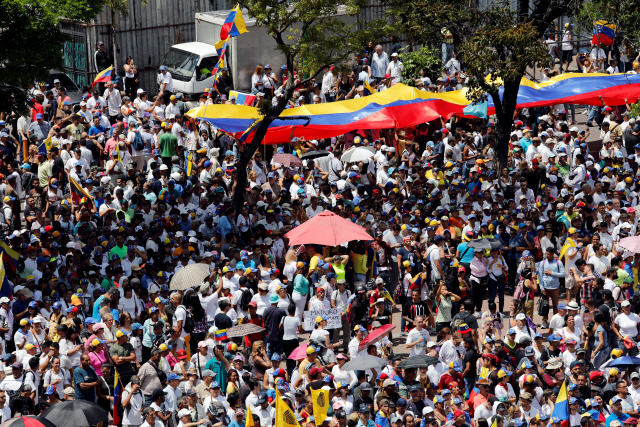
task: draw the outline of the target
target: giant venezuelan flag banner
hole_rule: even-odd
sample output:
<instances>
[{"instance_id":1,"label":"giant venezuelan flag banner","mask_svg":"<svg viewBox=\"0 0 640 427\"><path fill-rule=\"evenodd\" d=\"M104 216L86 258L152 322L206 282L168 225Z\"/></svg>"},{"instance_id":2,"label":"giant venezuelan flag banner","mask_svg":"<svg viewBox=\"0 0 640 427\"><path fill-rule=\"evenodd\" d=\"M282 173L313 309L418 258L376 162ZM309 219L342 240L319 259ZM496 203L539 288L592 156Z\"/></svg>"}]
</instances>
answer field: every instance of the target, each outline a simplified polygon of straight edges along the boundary
<instances>
[{"instance_id":1,"label":"giant venezuelan flag banner","mask_svg":"<svg viewBox=\"0 0 640 427\"><path fill-rule=\"evenodd\" d=\"M280 116L304 116L312 119L307 126L305 119L295 120L277 120L271 123L263 144L275 144L289 141L292 126L296 126L294 136L310 139L333 137L356 129L371 129L400 128L438 119L442 115L446 120L453 115L464 116L463 110L471 103L466 97L467 89L442 93L434 93L423 91L398 83L387 90L361 98L286 109ZM640 98L640 74L594 74L566 73L543 83L534 83L527 79L522 79L517 100L518 108L556 105L562 103L601 105L600 95L608 105L623 105L626 98L631 104ZM206 105L191 110L186 114L195 119L206 120L219 129L238 137L244 133L259 116L257 109L246 105ZM493 102L489 97L486 114L492 115L495 110Z\"/></svg>"}]
</instances>

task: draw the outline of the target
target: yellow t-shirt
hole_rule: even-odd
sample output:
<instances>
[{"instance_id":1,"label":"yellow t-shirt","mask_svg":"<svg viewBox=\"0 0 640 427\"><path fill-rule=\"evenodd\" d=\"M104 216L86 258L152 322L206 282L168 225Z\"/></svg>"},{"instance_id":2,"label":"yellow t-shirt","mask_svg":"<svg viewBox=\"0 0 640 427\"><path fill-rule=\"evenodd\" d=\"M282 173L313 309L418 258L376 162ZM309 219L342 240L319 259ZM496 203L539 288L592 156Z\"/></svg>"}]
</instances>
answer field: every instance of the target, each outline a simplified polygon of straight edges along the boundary
<instances>
[{"instance_id":1,"label":"yellow t-shirt","mask_svg":"<svg viewBox=\"0 0 640 427\"><path fill-rule=\"evenodd\" d=\"M319 255L317 254L310 259L309 265L309 269L312 270L317 270Z\"/></svg>"}]
</instances>

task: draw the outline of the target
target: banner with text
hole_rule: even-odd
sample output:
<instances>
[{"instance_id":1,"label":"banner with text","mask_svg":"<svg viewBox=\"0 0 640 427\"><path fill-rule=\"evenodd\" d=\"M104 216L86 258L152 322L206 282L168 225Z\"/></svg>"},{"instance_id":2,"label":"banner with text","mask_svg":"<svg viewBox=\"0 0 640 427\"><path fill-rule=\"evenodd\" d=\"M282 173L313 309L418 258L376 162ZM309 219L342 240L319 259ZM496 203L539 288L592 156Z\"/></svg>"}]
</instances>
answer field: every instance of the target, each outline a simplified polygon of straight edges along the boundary
<instances>
[{"instance_id":1,"label":"banner with text","mask_svg":"<svg viewBox=\"0 0 640 427\"><path fill-rule=\"evenodd\" d=\"M340 328L342 324L340 310L336 308L336 309L306 311L304 311L304 327L305 331L313 331L315 327L315 319L319 316L325 317L327 320L327 326L325 326L325 329L329 329Z\"/></svg>"}]
</instances>

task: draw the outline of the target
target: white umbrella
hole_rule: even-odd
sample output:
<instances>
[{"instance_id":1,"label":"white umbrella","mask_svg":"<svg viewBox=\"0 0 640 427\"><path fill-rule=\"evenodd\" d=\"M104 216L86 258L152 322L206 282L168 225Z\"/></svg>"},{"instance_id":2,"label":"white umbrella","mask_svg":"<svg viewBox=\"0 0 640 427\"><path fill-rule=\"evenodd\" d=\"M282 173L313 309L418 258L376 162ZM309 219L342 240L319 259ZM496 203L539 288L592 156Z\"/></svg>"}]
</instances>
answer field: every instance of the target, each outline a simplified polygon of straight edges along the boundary
<instances>
[{"instance_id":1,"label":"white umbrella","mask_svg":"<svg viewBox=\"0 0 640 427\"><path fill-rule=\"evenodd\" d=\"M349 150L342 155L341 161L352 163L363 161L365 161L373 157L374 153L370 150L364 147L358 147L353 149Z\"/></svg>"},{"instance_id":2,"label":"white umbrella","mask_svg":"<svg viewBox=\"0 0 640 427\"><path fill-rule=\"evenodd\" d=\"M197 263L196 264L192 264L182 268L175 274L171 280L170 285L170 290L184 290L200 286L202 283L210 274L209 266L205 264Z\"/></svg>"}]
</instances>

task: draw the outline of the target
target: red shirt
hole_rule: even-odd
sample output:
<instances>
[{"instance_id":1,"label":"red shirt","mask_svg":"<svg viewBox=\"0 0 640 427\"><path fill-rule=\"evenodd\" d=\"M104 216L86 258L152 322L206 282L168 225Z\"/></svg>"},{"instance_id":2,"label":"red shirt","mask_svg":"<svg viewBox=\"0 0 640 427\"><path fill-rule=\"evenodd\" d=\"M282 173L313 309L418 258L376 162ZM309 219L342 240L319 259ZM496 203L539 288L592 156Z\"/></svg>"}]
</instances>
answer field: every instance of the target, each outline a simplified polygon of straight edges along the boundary
<instances>
[{"instance_id":1,"label":"red shirt","mask_svg":"<svg viewBox=\"0 0 640 427\"><path fill-rule=\"evenodd\" d=\"M43 119L44 117L44 109L41 103L35 102L33 105L31 112L31 121L34 122L36 121L36 116L38 113L43 114Z\"/></svg>"},{"instance_id":2,"label":"red shirt","mask_svg":"<svg viewBox=\"0 0 640 427\"><path fill-rule=\"evenodd\" d=\"M453 373L453 377L449 372L445 372L441 377L437 387L440 389L450 389L450 383L456 382L460 385L465 383L461 373L457 372Z\"/></svg>"},{"instance_id":3,"label":"red shirt","mask_svg":"<svg viewBox=\"0 0 640 427\"><path fill-rule=\"evenodd\" d=\"M250 348L255 341L263 340L262 333L256 333L250 334L245 336L244 339L245 343L245 347ZM246 317L243 319L243 323L250 323L258 325L265 328L264 320L262 316L256 314L256 317L250 318Z\"/></svg>"}]
</instances>

